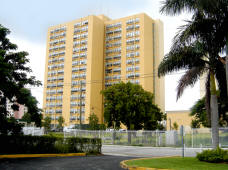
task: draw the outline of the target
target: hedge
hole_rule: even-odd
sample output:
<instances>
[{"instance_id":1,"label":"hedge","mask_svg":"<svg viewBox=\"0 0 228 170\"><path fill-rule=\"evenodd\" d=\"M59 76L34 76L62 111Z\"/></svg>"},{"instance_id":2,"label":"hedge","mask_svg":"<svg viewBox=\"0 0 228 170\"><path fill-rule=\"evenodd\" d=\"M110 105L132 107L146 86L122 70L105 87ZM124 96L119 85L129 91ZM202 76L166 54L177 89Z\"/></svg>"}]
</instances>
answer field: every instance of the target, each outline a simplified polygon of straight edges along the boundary
<instances>
[{"instance_id":1,"label":"hedge","mask_svg":"<svg viewBox=\"0 0 228 170\"><path fill-rule=\"evenodd\" d=\"M199 153L197 153L197 156L196 156L198 160L208 162L214 163L218 163L227 162L228 164L228 151L224 150L220 149L222 148L217 147L216 149L210 150L204 150L203 152Z\"/></svg>"},{"instance_id":2,"label":"hedge","mask_svg":"<svg viewBox=\"0 0 228 170\"><path fill-rule=\"evenodd\" d=\"M101 139L95 138L96 139L86 138L79 138L73 137L67 138L51 136L27 136L19 135L21 136L0 135L0 154L31 154L52 153L79 153L83 152L88 153L101 153Z\"/></svg>"}]
</instances>

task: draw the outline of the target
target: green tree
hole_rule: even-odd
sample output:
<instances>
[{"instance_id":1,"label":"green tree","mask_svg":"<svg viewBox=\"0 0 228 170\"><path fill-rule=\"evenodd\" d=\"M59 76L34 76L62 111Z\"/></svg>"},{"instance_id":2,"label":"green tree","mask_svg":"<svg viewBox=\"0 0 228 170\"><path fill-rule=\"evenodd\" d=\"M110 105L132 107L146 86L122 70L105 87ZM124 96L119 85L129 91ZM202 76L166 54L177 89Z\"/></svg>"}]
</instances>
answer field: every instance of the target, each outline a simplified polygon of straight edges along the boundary
<instances>
[{"instance_id":1,"label":"green tree","mask_svg":"<svg viewBox=\"0 0 228 170\"><path fill-rule=\"evenodd\" d=\"M211 44L215 44L217 48L224 52L226 51L226 59L224 60L220 58L221 59L220 61L225 65L226 69L226 82L227 94L228 92L228 27L227 23L228 19L228 11L227 7L228 5L228 1L226 0L200 0L196 1L188 0L183 1L179 0L167 0L163 2L163 6L161 10L161 12L165 12L167 14L174 15L179 14L183 12L189 12L193 14L193 19L201 18L201 22L195 23L194 28L199 31L195 32L191 32L194 34L196 33L205 36L206 34L209 38L213 38L213 41L208 41L210 42L210 46L214 46ZM201 39L207 43L208 43L206 39Z\"/></svg>"},{"instance_id":2,"label":"green tree","mask_svg":"<svg viewBox=\"0 0 228 170\"><path fill-rule=\"evenodd\" d=\"M31 123L32 122L31 117L31 115L27 112L26 112L21 119L21 121L28 122L26 123Z\"/></svg>"},{"instance_id":3,"label":"green tree","mask_svg":"<svg viewBox=\"0 0 228 170\"><path fill-rule=\"evenodd\" d=\"M31 115L30 116L31 122L35 122L36 126L41 127L42 113L41 115L42 110L37 106L38 104L38 102L34 96L32 96L31 91L29 89L23 88L20 90L20 94L18 94L18 100L16 100L20 103L25 103L28 110L27 114Z\"/></svg>"},{"instance_id":4,"label":"green tree","mask_svg":"<svg viewBox=\"0 0 228 170\"><path fill-rule=\"evenodd\" d=\"M22 127L23 125L18 123L16 119L13 117L9 117L11 118L7 118L8 122L8 129L7 127L8 132L9 132L14 135L19 135L23 134L22 131Z\"/></svg>"},{"instance_id":5,"label":"green tree","mask_svg":"<svg viewBox=\"0 0 228 170\"><path fill-rule=\"evenodd\" d=\"M193 116L193 119L191 123L191 127L194 128L199 128L200 126L201 125L205 127L210 127L210 124L207 118L207 115L205 107L205 98L202 99L198 100L195 105L194 104L192 108L191 109L190 116Z\"/></svg>"},{"instance_id":6,"label":"green tree","mask_svg":"<svg viewBox=\"0 0 228 170\"><path fill-rule=\"evenodd\" d=\"M173 128L174 130L178 130L178 126L177 122L174 122L173 124Z\"/></svg>"},{"instance_id":7,"label":"green tree","mask_svg":"<svg viewBox=\"0 0 228 170\"><path fill-rule=\"evenodd\" d=\"M89 130L99 130L100 129L99 126L98 121L99 123L98 117L93 113L91 114L90 115L88 119L89 121Z\"/></svg>"},{"instance_id":8,"label":"green tree","mask_svg":"<svg viewBox=\"0 0 228 170\"><path fill-rule=\"evenodd\" d=\"M201 98L203 99L200 99L192 106L190 116L194 117L193 118L191 125L192 125L192 128L197 128L201 126L206 127L210 127L210 123L208 122L206 110L205 103L205 97ZM227 105L224 106L222 99L220 96L220 95L217 91L218 95L218 101L219 119L219 125L223 127L226 127L228 124L228 115L226 113L228 110L228 109Z\"/></svg>"},{"instance_id":9,"label":"green tree","mask_svg":"<svg viewBox=\"0 0 228 170\"><path fill-rule=\"evenodd\" d=\"M104 96L104 117L108 127L113 127L116 129L120 128L121 123L126 126L128 130L138 130L143 128L153 130L159 128L157 127L161 128L160 123L163 119L164 116L160 109L153 103L153 95L149 92L145 91L140 85L133 84L129 82L125 83L121 82L121 83L113 85L102 91L102 93Z\"/></svg>"},{"instance_id":10,"label":"green tree","mask_svg":"<svg viewBox=\"0 0 228 170\"><path fill-rule=\"evenodd\" d=\"M165 0L161 11L171 15L179 14L184 11L188 11L193 14L192 19L185 25L180 28L180 30L176 36L171 50L159 67L159 75L163 75L169 72L185 69L187 70L183 77L179 81L177 97L178 99L180 97L186 87L190 85L194 85L195 83L203 73L208 74L208 80L206 84L207 92L206 99L207 107L206 107L209 119L211 119L213 146L215 149L219 143L218 126L218 105L216 93L215 78L216 77L220 90L226 92L222 94L227 95L227 90L223 87L228 85L224 83L224 78L220 74L224 68L221 64L221 58L219 54L226 44L227 30L227 19L227 8L228 3L227 1L213 0L210 1L204 0L195 1L189 0L184 1L180 0ZM211 112L211 118L209 117Z\"/></svg>"},{"instance_id":11,"label":"green tree","mask_svg":"<svg viewBox=\"0 0 228 170\"><path fill-rule=\"evenodd\" d=\"M0 83L0 133L9 133L10 122L7 118L8 112L6 108L6 104L7 98L10 102L14 103L23 104L28 107L31 112L29 111L32 115L32 119L35 119L36 125L40 125L41 121L40 117L39 110L36 106L37 102L28 100L29 97L32 98L31 94L28 89L23 88L27 85L32 85L37 86L41 85L41 81L36 81L34 76L28 77L27 74L32 72L31 68L27 66L29 59L25 57L29 54L23 51L21 52L16 52L17 48L16 44L11 43L7 37L10 32L8 29L0 25ZM18 106L15 104L11 107L15 110L18 110Z\"/></svg>"},{"instance_id":12,"label":"green tree","mask_svg":"<svg viewBox=\"0 0 228 170\"><path fill-rule=\"evenodd\" d=\"M47 116L46 116L43 121L42 126L43 126L45 130L45 134L46 133L50 132L51 128L51 117Z\"/></svg>"},{"instance_id":13,"label":"green tree","mask_svg":"<svg viewBox=\"0 0 228 170\"><path fill-rule=\"evenodd\" d=\"M58 124L57 128L61 130L63 129L63 126L65 121L63 117L61 116L59 116L58 120Z\"/></svg>"}]
</instances>

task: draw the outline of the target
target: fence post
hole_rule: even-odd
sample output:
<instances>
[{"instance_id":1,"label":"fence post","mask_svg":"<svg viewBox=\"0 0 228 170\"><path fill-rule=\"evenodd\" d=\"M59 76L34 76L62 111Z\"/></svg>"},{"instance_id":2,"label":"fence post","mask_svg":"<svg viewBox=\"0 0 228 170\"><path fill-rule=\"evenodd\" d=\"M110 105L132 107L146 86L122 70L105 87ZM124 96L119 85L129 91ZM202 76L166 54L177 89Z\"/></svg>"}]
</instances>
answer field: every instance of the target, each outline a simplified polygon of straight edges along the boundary
<instances>
[{"instance_id":1,"label":"fence post","mask_svg":"<svg viewBox=\"0 0 228 170\"><path fill-rule=\"evenodd\" d=\"M115 130L113 130L112 132L111 130L112 136L112 144L115 144Z\"/></svg>"},{"instance_id":2,"label":"fence post","mask_svg":"<svg viewBox=\"0 0 228 170\"><path fill-rule=\"evenodd\" d=\"M157 148L157 130L155 130L155 145Z\"/></svg>"},{"instance_id":3,"label":"fence post","mask_svg":"<svg viewBox=\"0 0 228 170\"><path fill-rule=\"evenodd\" d=\"M182 140L182 157L184 157L184 128L182 124L180 128L180 133Z\"/></svg>"},{"instance_id":4,"label":"fence post","mask_svg":"<svg viewBox=\"0 0 228 170\"><path fill-rule=\"evenodd\" d=\"M194 133L193 132L194 129L193 128L191 129L192 133L192 149L194 146L193 141L194 143L193 136Z\"/></svg>"}]
</instances>

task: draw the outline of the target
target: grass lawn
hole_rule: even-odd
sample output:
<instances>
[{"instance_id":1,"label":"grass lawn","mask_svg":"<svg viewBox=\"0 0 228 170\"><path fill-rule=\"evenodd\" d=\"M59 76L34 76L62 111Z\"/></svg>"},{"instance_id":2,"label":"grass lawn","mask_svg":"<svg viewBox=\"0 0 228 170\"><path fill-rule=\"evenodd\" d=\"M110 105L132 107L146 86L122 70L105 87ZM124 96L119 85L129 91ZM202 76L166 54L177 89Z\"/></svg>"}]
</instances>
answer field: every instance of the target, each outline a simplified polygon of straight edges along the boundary
<instances>
[{"instance_id":1,"label":"grass lawn","mask_svg":"<svg viewBox=\"0 0 228 170\"><path fill-rule=\"evenodd\" d=\"M220 163L210 163L198 161L196 158L188 157L183 158L181 157L171 157L169 158L157 158L147 159L128 161L126 163L127 165L132 166L144 167L155 168L167 169L178 170L223 170L228 169L228 164Z\"/></svg>"}]
</instances>

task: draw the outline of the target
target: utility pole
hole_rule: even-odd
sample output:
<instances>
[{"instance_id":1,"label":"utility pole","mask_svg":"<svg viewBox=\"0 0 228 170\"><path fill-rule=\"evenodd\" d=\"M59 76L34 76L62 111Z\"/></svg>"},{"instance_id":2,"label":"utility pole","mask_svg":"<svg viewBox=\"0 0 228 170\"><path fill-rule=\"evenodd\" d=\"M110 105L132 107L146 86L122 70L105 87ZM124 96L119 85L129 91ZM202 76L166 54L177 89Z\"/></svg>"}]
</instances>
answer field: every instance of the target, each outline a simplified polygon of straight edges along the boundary
<instances>
[{"instance_id":1,"label":"utility pole","mask_svg":"<svg viewBox=\"0 0 228 170\"><path fill-rule=\"evenodd\" d=\"M80 125L79 129L81 130L82 118L82 81L80 81L80 108L79 112L80 116Z\"/></svg>"}]
</instances>

